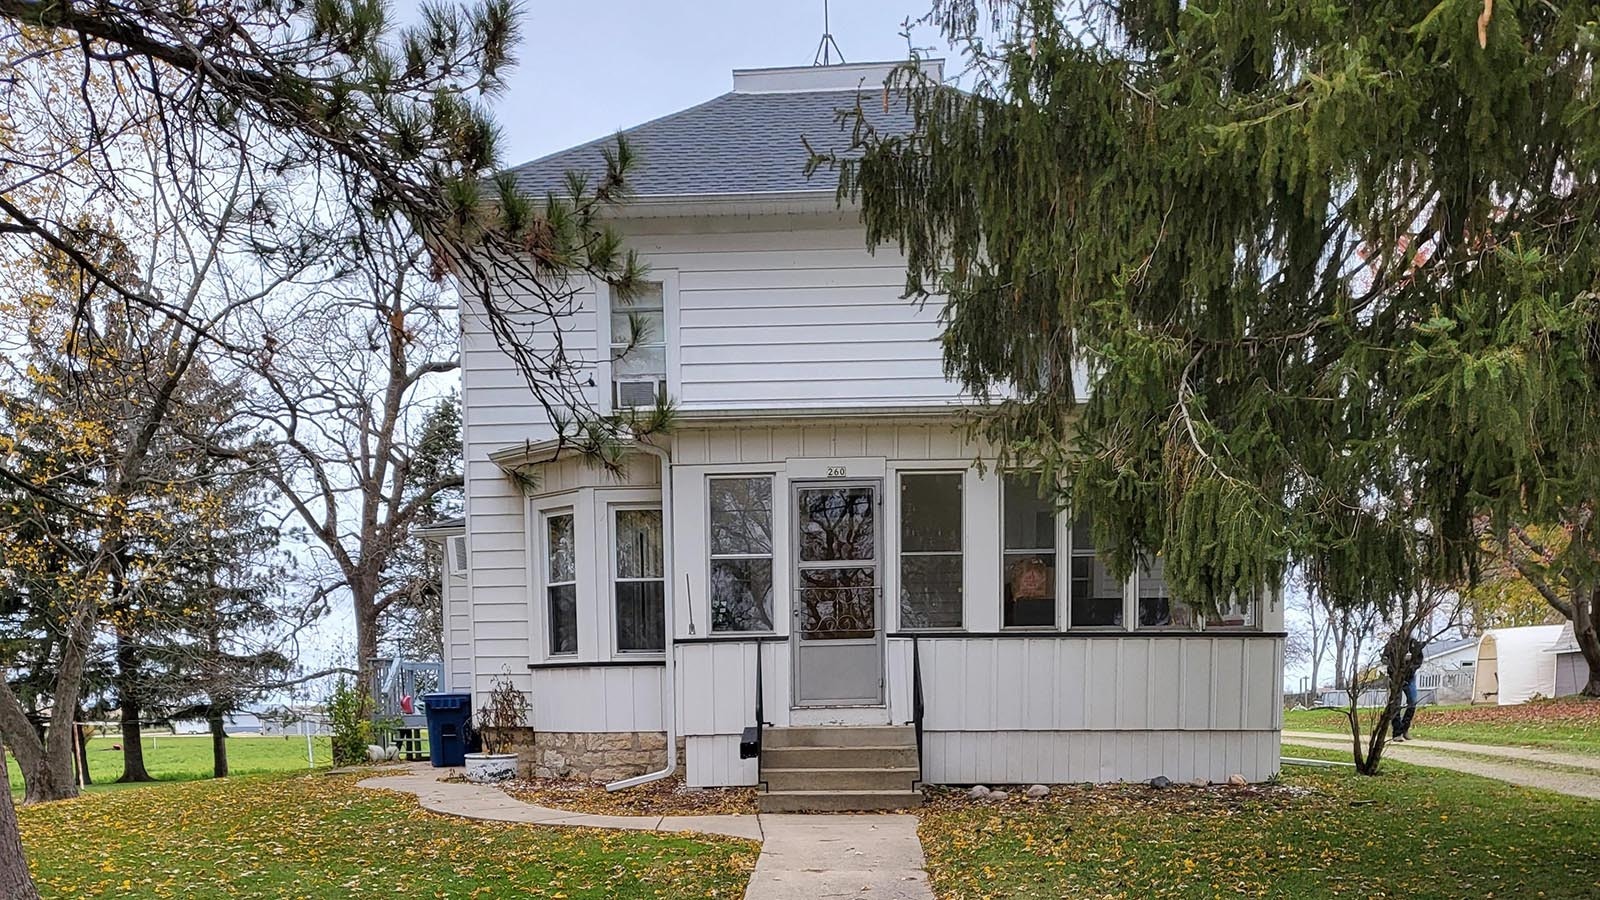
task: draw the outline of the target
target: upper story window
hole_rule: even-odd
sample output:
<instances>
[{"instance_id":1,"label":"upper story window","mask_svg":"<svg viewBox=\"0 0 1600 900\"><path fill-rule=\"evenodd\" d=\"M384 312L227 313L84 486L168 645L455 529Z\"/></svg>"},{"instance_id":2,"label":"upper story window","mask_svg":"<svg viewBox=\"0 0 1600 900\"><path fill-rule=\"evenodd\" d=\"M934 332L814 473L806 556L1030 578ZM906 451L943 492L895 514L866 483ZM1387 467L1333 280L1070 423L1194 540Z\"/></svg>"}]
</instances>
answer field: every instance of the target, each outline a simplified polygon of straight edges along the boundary
<instances>
[{"instance_id":1,"label":"upper story window","mask_svg":"<svg viewBox=\"0 0 1600 900\"><path fill-rule=\"evenodd\" d=\"M915 629L927 628L958 629L963 626L963 534L962 472L937 472L933 473L903 473L900 477L900 624L902 628Z\"/></svg>"},{"instance_id":2,"label":"upper story window","mask_svg":"<svg viewBox=\"0 0 1600 900\"><path fill-rule=\"evenodd\" d=\"M616 616L616 639L618 652L661 652L664 648L665 619L662 514L660 508L619 508L614 511L613 585Z\"/></svg>"},{"instance_id":3,"label":"upper story window","mask_svg":"<svg viewBox=\"0 0 1600 900\"><path fill-rule=\"evenodd\" d=\"M1090 516L1084 514L1075 520L1071 534L1070 625L1074 627L1109 627L1122 626L1124 621L1124 599L1125 581L1116 578L1097 552L1092 533Z\"/></svg>"},{"instance_id":4,"label":"upper story window","mask_svg":"<svg viewBox=\"0 0 1600 900\"><path fill-rule=\"evenodd\" d=\"M574 518L571 511L546 515L545 523L545 584L548 616L549 652L553 655L576 653L578 648L577 631L576 569L577 565Z\"/></svg>"},{"instance_id":5,"label":"upper story window","mask_svg":"<svg viewBox=\"0 0 1600 900\"><path fill-rule=\"evenodd\" d=\"M614 294L610 311L610 330L612 373L613 409L653 407L667 399L667 342L664 287L660 282L642 283L632 299L624 300Z\"/></svg>"},{"instance_id":6,"label":"upper story window","mask_svg":"<svg viewBox=\"0 0 1600 900\"><path fill-rule=\"evenodd\" d=\"M712 632L773 631L773 539L772 477L767 476L752 477L717 477L708 479L709 515L709 588Z\"/></svg>"},{"instance_id":7,"label":"upper story window","mask_svg":"<svg viewBox=\"0 0 1600 900\"><path fill-rule=\"evenodd\" d=\"M1002 624L1006 627L1047 627L1056 625L1056 516L1053 502L1040 496L1035 479L1031 476L1007 474L1003 478L1001 487L1002 499L1003 594Z\"/></svg>"}]
</instances>

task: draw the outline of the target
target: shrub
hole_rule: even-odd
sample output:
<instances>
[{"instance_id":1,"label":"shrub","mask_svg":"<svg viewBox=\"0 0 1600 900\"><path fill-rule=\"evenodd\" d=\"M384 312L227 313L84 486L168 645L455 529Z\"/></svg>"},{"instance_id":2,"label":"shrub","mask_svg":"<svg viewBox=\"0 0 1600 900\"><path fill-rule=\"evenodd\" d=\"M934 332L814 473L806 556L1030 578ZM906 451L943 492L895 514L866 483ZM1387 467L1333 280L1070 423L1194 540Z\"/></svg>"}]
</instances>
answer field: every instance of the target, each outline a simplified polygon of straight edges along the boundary
<instances>
[{"instance_id":1,"label":"shrub","mask_svg":"<svg viewBox=\"0 0 1600 900\"><path fill-rule=\"evenodd\" d=\"M505 753L509 751L513 737L513 730L523 727L526 721L527 702L525 696L513 683L508 674L494 679L486 704L479 714L479 732L483 742L484 752L491 754Z\"/></svg>"},{"instance_id":2,"label":"shrub","mask_svg":"<svg viewBox=\"0 0 1600 900\"><path fill-rule=\"evenodd\" d=\"M367 693L341 676L336 682L332 692L326 702L332 733L332 747L334 764L338 766L351 765L366 761L368 746L373 742L374 734L371 718L371 701Z\"/></svg>"}]
</instances>

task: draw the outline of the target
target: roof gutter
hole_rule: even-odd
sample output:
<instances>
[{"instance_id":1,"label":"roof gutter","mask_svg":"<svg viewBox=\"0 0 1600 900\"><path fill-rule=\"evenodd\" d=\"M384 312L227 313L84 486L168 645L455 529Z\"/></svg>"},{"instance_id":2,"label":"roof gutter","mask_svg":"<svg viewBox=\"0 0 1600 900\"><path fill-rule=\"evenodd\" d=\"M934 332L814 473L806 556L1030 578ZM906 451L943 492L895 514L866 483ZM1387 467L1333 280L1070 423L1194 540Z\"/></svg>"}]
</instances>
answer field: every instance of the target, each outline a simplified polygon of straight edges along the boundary
<instances>
[{"instance_id":1,"label":"roof gutter","mask_svg":"<svg viewBox=\"0 0 1600 900\"><path fill-rule=\"evenodd\" d=\"M663 599L665 608L663 693L664 697L663 720L666 739L667 758L664 769L606 784L607 792L617 791L661 780L675 773L678 765L675 684L675 657L674 638L676 625L674 579L672 575L672 562L675 558L673 536L673 505L671 459L670 453L664 448L639 441L634 447L659 458L661 466L661 496L664 570Z\"/></svg>"}]
</instances>

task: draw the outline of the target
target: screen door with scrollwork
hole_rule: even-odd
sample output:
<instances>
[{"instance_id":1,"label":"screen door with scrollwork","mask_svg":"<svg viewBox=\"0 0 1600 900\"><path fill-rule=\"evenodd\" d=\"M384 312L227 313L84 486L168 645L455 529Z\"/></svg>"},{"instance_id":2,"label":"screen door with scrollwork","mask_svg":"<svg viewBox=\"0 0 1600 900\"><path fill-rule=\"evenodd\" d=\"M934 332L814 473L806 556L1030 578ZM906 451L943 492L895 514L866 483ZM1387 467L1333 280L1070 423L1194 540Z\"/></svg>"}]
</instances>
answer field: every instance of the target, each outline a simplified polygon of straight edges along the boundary
<instances>
[{"instance_id":1,"label":"screen door with scrollwork","mask_svg":"<svg viewBox=\"0 0 1600 900\"><path fill-rule=\"evenodd\" d=\"M795 486L796 564L793 640L795 705L800 706L882 705L884 665L881 623L882 597L880 556L879 487L877 482L833 481Z\"/></svg>"}]
</instances>

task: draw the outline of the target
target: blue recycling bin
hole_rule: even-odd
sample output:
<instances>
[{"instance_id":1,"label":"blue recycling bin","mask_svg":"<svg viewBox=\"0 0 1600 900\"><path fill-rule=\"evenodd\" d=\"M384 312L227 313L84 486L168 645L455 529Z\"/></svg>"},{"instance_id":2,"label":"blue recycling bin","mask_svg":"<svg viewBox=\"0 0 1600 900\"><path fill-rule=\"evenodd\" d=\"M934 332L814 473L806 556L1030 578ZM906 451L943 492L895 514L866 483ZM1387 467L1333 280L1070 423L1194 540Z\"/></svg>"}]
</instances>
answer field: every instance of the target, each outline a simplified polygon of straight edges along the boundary
<instances>
[{"instance_id":1,"label":"blue recycling bin","mask_svg":"<svg viewBox=\"0 0 1600 900\"><path fill-rule=\"evenodd\" d=\"M471 694L463 692L427 693L423 697L429 741L431 763L433 767L464 766L467 737L471 720Z\"/></svg>"}]
</instances>

